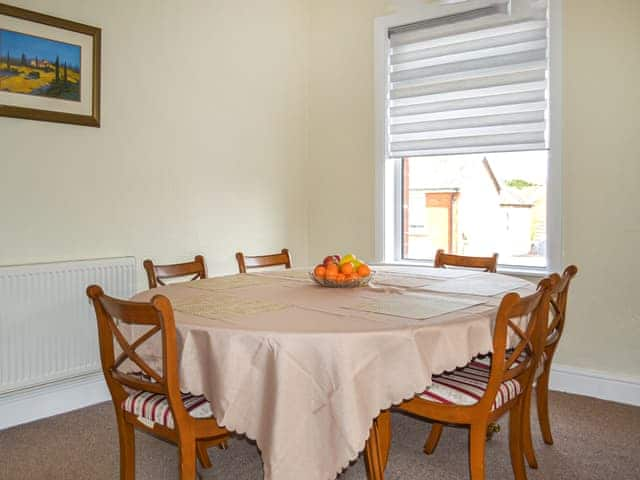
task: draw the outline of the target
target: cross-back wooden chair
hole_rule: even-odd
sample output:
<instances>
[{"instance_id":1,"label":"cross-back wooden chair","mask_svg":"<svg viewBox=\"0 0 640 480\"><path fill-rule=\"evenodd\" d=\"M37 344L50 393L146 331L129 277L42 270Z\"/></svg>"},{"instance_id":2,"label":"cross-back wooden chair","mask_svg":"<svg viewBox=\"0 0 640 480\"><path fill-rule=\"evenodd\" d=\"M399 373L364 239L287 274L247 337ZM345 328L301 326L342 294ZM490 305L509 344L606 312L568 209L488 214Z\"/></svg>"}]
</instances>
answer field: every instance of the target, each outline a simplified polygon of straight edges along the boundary
<instances>
[{"instance_id":1,"label":"cross-back wooden chair","mask_svg":"<svg viewBox=\"0 0 640 480\"><path fill-rule=\"evenodd\" d=\"M241 273L246 273L247 269L261 268L282 265L289 270L291 267L291 257L288 249L284 248L280 253L257 256L247 256L240 252L236 252L236 258L240 274Z\"/></svg>"},{"instance_id":2,"label":"cross-back wooden chair","mask_svg":"<svg viewBox=\"0 0 640 480\"><path fill-rule=\"evenodd\" d=\"M443 249L438 249L434 261L434 267L439 268L444 268L450 266L481 269L486 272L490 272L494 273L497 271L498 255L497 253L490 257L478 257L468 256L449 254L445 253Z\"/></svg>"},{"instance_id":3,"label":"cross-back wooden chair","mask_svg":"<svg viewBox=\"0 0 640 480\"><path fill-rule=\"evenodd\" d=\"M486 431L489 423L497 421L503 414L509 412L510 448L512 466L516 480L526 479L522 446L522 413L525 395L530 390L536 365L542 354L542 321L548 314L551 279L546 279L539 287L536 293L522 298L518 293L509 293L502 300L497 313L494 330L493 349L489 365L473 361L465 367L432 378L432 385L424 392L401 404L397 409L434 422L424 451L431 454L438 443L444 424L464 425L469 427L469 456L470 478L474 480L484 480ZM516 338L515 346L508 350L508 338Z\"/></svg>"},{"instance_id":4,"label":"cross-back wooden chair","mask_svg":"<svg viewBox=\"0 0 640 480\"><path fill-rule=\"evenodd\" d=\"M206 469L212 466L206 450L208 446L223 443L229 434L227 430L219 426L212 414L210 405L205 397L181 393L179 387L177 342L173 311L170 301L162 295L155 295L149 303L134 302L116 299L105 295L101 287L92 284L86 291L96 311L102 368L114 405L118 426L120 449L120 480L135 480L135 428L172 442L178 446L180 455L180 480L192 480L196 479L196 455ZM157 335L162 347L161 371L144 360L137 350ZM129 341L122 329L125 325L148 329L134 341ZM117 353L114 347L114 340L118 345L122 353Z\"/></svg>"},{"instance_id":5,"label":"cross-back wooden chair","mask_svg":"<svg viewBox=\"0 0 640 480\"><path fill-rule=\"evenodd\" d=\"M164 280L174 278L189 276L191 281L206 278L206 269L204 257L201 255L197 255L192 262L188 262L184 263L167 265L155 265L149 258L142 263L147 274L149 289L158 287L158 285L165 286Z\"/></svg>"},{"instance_id":6,"label":"cross-back wooden chair","mask_svg":"<svg viewBox=\"0 0 640 480\"><path fill-rule=\"evenodd\" d=\"M554 273L554 284L550 292L550 306L548 320L544 325L543 336L545 340L542 358L543 368L536 369L536 396L538 419L544 442L550 445L553 444L549 415L548 398L550 372L553 359L564 329L569 291L572 280L578 272L578 268L573 264L564 269L562 276ZM532 468L538 468L532 441L530 412L531 394L526 401L524 411L524 449L527 461Z\"/></svg>"}]
</instances>

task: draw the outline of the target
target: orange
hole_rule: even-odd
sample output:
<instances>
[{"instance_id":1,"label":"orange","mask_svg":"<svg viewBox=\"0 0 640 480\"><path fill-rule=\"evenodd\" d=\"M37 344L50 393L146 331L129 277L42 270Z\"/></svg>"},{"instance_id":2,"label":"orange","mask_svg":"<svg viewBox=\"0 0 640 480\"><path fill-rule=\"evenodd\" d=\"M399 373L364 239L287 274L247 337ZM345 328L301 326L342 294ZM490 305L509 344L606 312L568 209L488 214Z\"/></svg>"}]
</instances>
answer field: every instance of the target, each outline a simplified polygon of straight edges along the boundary
<instances>
[{"instance_id":1,"label":"orange","mask_svg":"<svg viewBox=\"0 0 640 480\"><path fill-rule=\"evenodd\" d=\"M360 277L366 277L370 275L371 273L369 266L365 264L364 264L359 267L357 272Z\"/></svg>"},{"instance_id":2,"label":"orange","mask_svg":"<svg viewBox=\"0 0 640 480\"><path fill-rule=\"evenodd\" d=\"M337 264L333 263L326 266L326 270L325 275L328 277L337 275L339 272L339 268Z\"/></svg>"},{"instance_id":3,"label":"orange","mask_svg":"<svg viewBox=\"0 0 640 480\"><path fill-rule=\"evenodd\" d=\"M353 273L354 269L353 265L349 262L347 262L340 267L340 272L346 275Z\"/></svg>"},{"instance_id":4,"label":"orange","mask_svg":"<svg viewBox=\"0 0 640 480\"><path fill-rule=\"evenodd\" d=\"M319 278L324 278L326 274L326 267L323 265L317 265L314 270L314 275Z\"/></svg>"},{"instance_id":5,"label":"orange","mask_svg":"<svg viewBox=\"0 0 640 480\"><path fill-rule=\"evenodd\" d=\"M345 274L341 273L337 274L335 281L336 280L338 282L344 282L346 278Z\"/></svg>"}]
</instances>

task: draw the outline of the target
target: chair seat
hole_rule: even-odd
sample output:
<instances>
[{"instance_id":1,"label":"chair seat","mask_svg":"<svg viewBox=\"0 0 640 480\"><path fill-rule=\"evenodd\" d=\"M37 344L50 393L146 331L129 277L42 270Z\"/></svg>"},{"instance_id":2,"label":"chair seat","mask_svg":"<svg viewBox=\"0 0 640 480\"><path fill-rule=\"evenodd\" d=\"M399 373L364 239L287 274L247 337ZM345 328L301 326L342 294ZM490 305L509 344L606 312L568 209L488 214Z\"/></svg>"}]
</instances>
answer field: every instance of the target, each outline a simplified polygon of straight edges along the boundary
<instances>
[{"instance_id":1,"label":"chair seat","mask_svg":"<svg viewBox=\"0 0 640 480\"><path fill-rule=\"evenodd\" d=\"M134 391L122 402L122 409L138 417L171 429L175 428L174 418L166 395L143 391ZM186 393L181 393L182 399L185 408L193 418L208 418L213 416L210 404L203 395L196 396Z\"/></svg>"},{"instance_id":2,"label":"chair seat","mask_svg":"<svg viewBox=\"0 0 640 480\"><path fill-rule=\"evenodd\" d=\"M536 380L542 375L547 357L547 353L543 351L543 354L534 374ZM490 369L491 361L491 356L487 356L483 357L478 357L472 360L484 366L485 368ZM514 363L511 368L515 368L526 359L526 354L522 353L519 357ZM510 356L510 352L506 352L506 357Z\"/></svg>"},{"instance_id":3,"label":"chair seat","mask_svg":"<svg viewBox=\"0 0 640 480\"><path fill-rule=\"evenodd\" d=\"M467 406L476 404L484 394L487 388L490 370L486 365L475 360L466 366L449 373L438 375L432 377L432 385L418 397L425 400L442 404ZM506 380L501 384L492 406L492 411L499 408L522 393L522 386L516 379Z\"/></svg>"}]
</instances>

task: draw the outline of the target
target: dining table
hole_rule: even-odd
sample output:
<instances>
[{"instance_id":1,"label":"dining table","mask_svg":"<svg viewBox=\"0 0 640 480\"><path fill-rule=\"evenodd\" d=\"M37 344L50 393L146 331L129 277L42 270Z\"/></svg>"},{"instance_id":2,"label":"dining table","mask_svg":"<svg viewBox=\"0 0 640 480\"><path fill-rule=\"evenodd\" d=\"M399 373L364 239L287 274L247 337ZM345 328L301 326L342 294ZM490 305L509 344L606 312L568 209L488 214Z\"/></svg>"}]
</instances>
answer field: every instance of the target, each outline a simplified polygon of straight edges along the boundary
<instances>
[{"instance_id":1,"label":"dining table","mask_svg":"<svg viewBox=\"0 0 640 480\"><path fill-rule=\"evenodd\" d=\"M255 441L261 453L265 480L332 480L363 452L369 480L383 480L391 441L390 408L430 388L432 376L461 367L475 357L492 351L493 322L501 299L507 292L532 293L536 285L516 277L465 269L391 265L374 265L370 284L356 288L326 288L313 281L307 269L287 269L230 275L168 285L138 293L132 300L147 301L159 294L167 296L173 305L178 344L181 390L207 397L218 424ZM153 341L142 345L138 353L155 368L161 368L161 342Z\"/></svg>"}]
</instances>

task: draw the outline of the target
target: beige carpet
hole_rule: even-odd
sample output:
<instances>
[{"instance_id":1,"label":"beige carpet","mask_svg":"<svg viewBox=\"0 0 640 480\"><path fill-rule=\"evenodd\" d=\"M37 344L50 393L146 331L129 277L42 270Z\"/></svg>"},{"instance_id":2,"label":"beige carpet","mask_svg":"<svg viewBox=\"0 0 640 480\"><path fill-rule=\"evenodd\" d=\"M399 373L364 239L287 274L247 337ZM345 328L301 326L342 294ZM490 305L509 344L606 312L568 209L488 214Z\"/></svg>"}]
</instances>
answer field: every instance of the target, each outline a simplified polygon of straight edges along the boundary
<instances>
[{"instance_id":1,"label":"beige carpet","mask_svg":"<svg viewBox=\"0 0 640 480\"><path fill-rule=\"evenodd\" d=\"M640 480L640 408L560 393L552 393L551 406L555 446L543 445L535 424L535 442L541 468L529 471L529 479ZM113 480L119 478L117 435L111 403L106 403L0 432L0 480L69 479ZM447 480L468 479L467 460L467 432L461 429L446 428L440 445L434 455L427 457L421 451L428 428L427 424L399 414L394 414L392 447L386 475L387 480L428 479ZM200 472L203 479L253 480L262 478L261 460L256 446L241 438L232 439L228 451L213 449L209 452L214 462L213 469ZM144 434L137 434L137 480L177 479L177 451L175 447ZM487 446L487 479L512 479L508 448L508 429L503 421L502 430ZM339 476L340 480L358 480L366 478L363 462L361 458Z\"/></svg>"}]
</instances>

